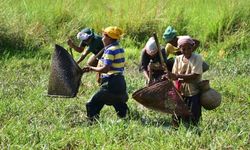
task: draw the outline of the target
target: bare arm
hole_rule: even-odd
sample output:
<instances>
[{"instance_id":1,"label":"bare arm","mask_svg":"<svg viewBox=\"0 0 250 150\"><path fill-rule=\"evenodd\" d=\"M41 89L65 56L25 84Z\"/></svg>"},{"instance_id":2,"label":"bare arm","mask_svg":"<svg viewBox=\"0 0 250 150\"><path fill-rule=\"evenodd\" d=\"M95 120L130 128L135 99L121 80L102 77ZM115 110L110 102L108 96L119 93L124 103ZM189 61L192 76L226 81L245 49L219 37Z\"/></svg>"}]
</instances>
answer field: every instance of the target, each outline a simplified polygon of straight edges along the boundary
<instances>
[{"instance_id":1,"label":"bare arm","mask_svg":"<svg viewBox=\"0 0 250 150\"><path fill-rule=\"evenodd\" d=\"M195 79L200 75L198 74L174 74L170 72L169 73L168 75L170 79L175 80L179 80L177 79L182 80L184 80L181 82L189 82Z\"/></svg>"},{"instance_id":2,"label":"bare arm","mask_svg":"<svg viewBox=\"0 0 250 150\"><path fill-rule=\"evenodd\" d=\"M106 72L110 71L110 65L105 65L101 67L97 67L89 66L89 69L93 71L103 73L108 73Z\"/></svg>"},{"instance_id":3,"label":"bare arm","mask_svg":"<svg viewBox=\"0 0 250 150\"><path fill-rule=\"evenodd\" d=\"M140 71L142 71L145 78L146 78L147 82L151 81L150 80L149 73L147 70L149 69L148 66L150 60L145 56L146 54L144 47L141 52L141 56L140 60L141 58L140 62L141 60L140 65Z\"/></svg>"},{"instance_id":4,"label":"bare arm","mask_svg":"<svg viewBox=\"0 0 250 150\"><path fill-rule=\"evenodd\" d=\"M87 50L85 50L82 54L81 56L77 61L78 64L85 59L85 58L90 52Z\"/></svg>"},{"instance_id":5,"label":"bare arm","mask_svg":"<svg viewBox=\"0 0 250 150\"><path fill-rule=\"evenodd\" d=\"M83 52L83 51L85 47L79 47L75 45L71 39L68 39L67 44L68 44L70 48L72 48L76 51L80 53Z\"/></svg>"},{"instance_id":6,"label":"bare arm","mask_svg":"<svg viewBox=\"0 0 250 150\"><path fill-rule=\"evenodd\" d=\"M149 71L143 70L143 73L148 83L150 80L150 78L148 72Z\"/></svg>"}]
</instances>

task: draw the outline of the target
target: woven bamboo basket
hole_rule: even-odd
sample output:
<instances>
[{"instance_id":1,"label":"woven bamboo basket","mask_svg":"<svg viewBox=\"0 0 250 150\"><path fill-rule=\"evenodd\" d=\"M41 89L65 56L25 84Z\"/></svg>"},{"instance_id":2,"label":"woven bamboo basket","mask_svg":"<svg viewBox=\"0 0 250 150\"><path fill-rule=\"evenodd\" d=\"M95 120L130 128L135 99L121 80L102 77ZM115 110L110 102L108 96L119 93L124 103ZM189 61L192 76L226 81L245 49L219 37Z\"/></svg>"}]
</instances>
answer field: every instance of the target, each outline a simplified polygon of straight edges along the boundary
<instances>
[{"instance_id":1,"label":"woven bamboo basket","mask_svg":"<svg viewBox=\"0 0 250 150\"><path fill-rule=\"evenodd\" d=\"M172 81L166 80L165 80L153 84L147 87L145 87L136 91L132 94L133 99L134 99L141 104L147 108L166 113L174 114L183 116L187 116L190 115L190 112L180 96L176 91L175 87L173 85Z\"/></svg>"},{"instance_id":2,"label":"woven bamboo basket","mask_svg":"<svg viewBox=\"0 0 250 150\"><path fill-rule=\"evenodd\" d=\"M68 52L62 47L58 45L55 45L55 49L53 54L52 57L51 69L50 74L48 88L48 96L59 97L74 97L77 95L81 79L83 73L81 69Z\"/></svg>"}]
</instances>

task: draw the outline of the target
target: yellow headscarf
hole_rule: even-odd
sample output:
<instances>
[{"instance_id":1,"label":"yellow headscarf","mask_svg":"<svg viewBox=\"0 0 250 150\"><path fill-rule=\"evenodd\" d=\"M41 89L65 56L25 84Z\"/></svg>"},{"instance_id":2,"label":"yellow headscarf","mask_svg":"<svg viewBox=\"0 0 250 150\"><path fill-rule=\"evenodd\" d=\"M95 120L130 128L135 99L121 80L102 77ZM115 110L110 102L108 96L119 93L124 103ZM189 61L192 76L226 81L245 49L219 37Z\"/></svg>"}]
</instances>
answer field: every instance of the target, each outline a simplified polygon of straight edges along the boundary
<instances>
[{"instance_id":1,"label":"yellow headscarf","mask_svg":"<svg viewBox=\"0 0 250 150\"><path fill-rule=\"evenodd\" d=\"M103 30L104 35L105 34L106 34L113 39L120 39L123 35L123 30L120 28L115 26L111 26L106 28Z\"/></svg>"}]
</instances>

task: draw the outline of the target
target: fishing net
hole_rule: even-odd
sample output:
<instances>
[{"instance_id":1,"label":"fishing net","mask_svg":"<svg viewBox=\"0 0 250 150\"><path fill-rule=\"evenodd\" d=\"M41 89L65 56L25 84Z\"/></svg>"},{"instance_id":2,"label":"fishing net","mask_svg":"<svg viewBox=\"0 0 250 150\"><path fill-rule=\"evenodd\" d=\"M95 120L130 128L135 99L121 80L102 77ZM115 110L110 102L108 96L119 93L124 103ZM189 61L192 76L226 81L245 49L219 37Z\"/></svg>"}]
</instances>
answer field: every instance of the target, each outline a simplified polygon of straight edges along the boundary
<instances>
[{"instance_id":1,"label":"fishing net","mask_svg":"<svg viewBox=\"0 0 250 150\"><path fill-rule=\"evenodd\" d=\"M62 47L58 45L55 45L55 50L52 56L51 70L49 79L48 90L48 96L65 97L75 97L78 91L81 79L83 73L81 69L68 52Z\"/></svg>"},{"instance_id":2,"label":"fishing net","mask_svg":"<svg viewBox=\"0 0 250 150\"><path fill-rule=\"evenodd\" d=\"M138 90L132 94L133 99L134 99L141 104L146 107L155 110L163 112L182 116L186 116L190 115L189 109L188 108L182 100L181 98L176 91L174 86L173 85L172 81L166 80L165 80L153 84L149 86Z\"/></svg>"}]
</instances>

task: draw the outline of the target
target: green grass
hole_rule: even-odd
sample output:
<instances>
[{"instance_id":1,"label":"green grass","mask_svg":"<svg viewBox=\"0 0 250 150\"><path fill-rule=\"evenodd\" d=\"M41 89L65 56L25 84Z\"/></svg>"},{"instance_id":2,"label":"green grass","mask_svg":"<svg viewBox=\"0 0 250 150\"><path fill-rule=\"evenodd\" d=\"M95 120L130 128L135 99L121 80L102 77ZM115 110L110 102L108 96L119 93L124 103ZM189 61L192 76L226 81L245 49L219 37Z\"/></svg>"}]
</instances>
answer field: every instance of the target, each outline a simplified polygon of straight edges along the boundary
<instances>
[{"instance_id":1,"label":"green grass","mask_svg":"<svg viewBox=\"0 0 250 150\"><path fill-rule=\"evenodd\" d=\"M120 1L116 0L111 3L105 0L82 1L78 0L37 1L25 0L20 1L8 0L1 0L0 5L0 113L0 149L249 149L250 145L250 99L249 95L250 91L249 62L250 51L249 44L250 35L249 28L249 0L233 1L229 0L217 1L213 0L209 1L196 0L192 1L183 0L179 1L148 0ZM216 109L211 111L203 110L203 116L199 128L187 129L182 125L177 131L170 126L171 115L165 114L142 108L131 98L131 94L136 90L144 86L144 77L138 70L140 52L147 38L151 36L152 32L156 31L162 45L164 44L161 38L162 33L169 23L177 29L179 34L189 34L200 40L202 44L198 50L210 65L210 70L204 74L204 79L209 79L212 87L222 94L222 104ZM113 107L104 107L99 122L93 125L89 125L86 119L86 103L98 88L94 73L87 73L83 75L81 86L77 97L69 99L63 98L51 98L46 96L50 69L51 56L55 42L67 48L66 41L67 37L73 37L76 43L75 35L82 28L88 26L93 27L97 33L101 33L101 29L110 25L117 25L123 28L127 34L121 42L126 51L126 78L128 90L130 97L128 103L130 110L130 117L125 120L118 120ZM75 59L81 55L74 52ZM84 61L81 66L85 65Z\"/></svg>"}]
</instances>

